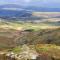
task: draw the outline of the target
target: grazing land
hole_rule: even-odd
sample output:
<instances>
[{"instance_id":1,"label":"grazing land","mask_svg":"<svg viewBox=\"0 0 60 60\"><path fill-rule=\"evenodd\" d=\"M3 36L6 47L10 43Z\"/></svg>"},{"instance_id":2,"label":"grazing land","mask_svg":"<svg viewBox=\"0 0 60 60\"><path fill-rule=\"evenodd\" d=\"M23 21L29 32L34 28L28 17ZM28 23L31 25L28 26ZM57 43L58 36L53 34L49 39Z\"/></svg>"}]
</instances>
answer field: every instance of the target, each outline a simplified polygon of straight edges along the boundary
<instances>
[{"instance_id":1,"label":"grazing land","mask_svg":"<svg viewBox=\"0 0 60 60\"><path fill-rule=\"evenodd\" d=\"M19 60L19 59L22 60L24 60L18 56L22 56L25 60L26 57L27 60L30 55L30 58L28 59L32 59L31 58L30 52L32 55L32 56L36 57L40 57L39 59L37 58L39 60L41 57L41 60L45 60L43 58L47 59L46 60L50 59L51 60L55 59L53 60L60 60L60 52L59 54L60 50L60 20L59 20L60 18L58 18L60 14L60 13L55 12L57 13L47 13L49 12L45 13L35 13L35 12L31 15L36 16L40 17L38 16L44 17L42 21L41 20L37 20L33 21L35 20L31 21L16 21L10 20L12 21L5 20L1 18L0 21L0 50L1 54L0 55L2 56L1 58L0 56L1 60L3 56L4 57L5 55L5 57L9 54L10 54L9 57L11 57L13 55L12 59L14 57ZM28 53L25 53L26 51ZM25 56L24 54L25 54L27 55ZM28 54L28 58L27 56Z\"/></svg>"}]
</instances>

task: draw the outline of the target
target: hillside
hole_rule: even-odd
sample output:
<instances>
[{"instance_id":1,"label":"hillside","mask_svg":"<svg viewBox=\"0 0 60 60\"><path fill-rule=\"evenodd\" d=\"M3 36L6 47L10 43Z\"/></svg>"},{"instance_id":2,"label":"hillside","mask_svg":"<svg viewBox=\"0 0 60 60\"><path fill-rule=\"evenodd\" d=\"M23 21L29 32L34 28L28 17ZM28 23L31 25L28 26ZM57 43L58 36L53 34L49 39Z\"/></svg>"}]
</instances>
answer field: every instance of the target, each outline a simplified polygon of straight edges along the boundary
<instances>
[{"instance_id":1,"label":"hillside","mask_svg":"<svg viewBox=\"0 0 60 60\"><path fill-rule=\"evenodd\" d=\"M30 44L28 45L34 44L32 45L39 44L53 44L60 45L60 28L57 28L53 29L42 29L37 31L31 30L18 31L20 30L17 31L17 30L10 29L12 30L8 29L10 30L4 29L0 29L0 48L5 47L13 47L17 45L26 44ZM14 44L13 45L13 43L14 43Z\"/></svg>"}]
</instances>

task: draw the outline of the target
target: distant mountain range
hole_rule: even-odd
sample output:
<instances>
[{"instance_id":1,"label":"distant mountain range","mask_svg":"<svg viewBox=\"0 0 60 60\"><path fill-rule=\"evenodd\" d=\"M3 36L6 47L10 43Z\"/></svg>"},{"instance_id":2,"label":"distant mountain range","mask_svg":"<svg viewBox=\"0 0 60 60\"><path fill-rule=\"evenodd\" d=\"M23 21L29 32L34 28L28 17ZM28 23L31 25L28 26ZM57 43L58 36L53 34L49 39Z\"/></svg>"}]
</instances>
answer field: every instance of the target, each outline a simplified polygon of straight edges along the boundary
<instances>
[{"instance_id":1,"label":"distant mountain range","mask_svg":"<svg viewBox=\"0 0 60 60\"><path fill-rule=\"evenodd\" d=\"M1 5L0 8L0 17L5 18L9 18L7 17L11 18L22 17L29 17L33 14L29 11L24 9L26 8L18 5L12 4L8 4L6 5Z\"/></svg>"},{"instance_id":2,"label":"distant mountain range","mask_svg":"<svg viewBox=\"0 0 60 60\"><path fill-rule=\"evenodd\" d=\"M5 5L0 5L0 9L5 8L22 8L22 6L14 4L7 4Z\"/></svg>"},{"instance_id":3,"label":"distant mountain range","mask_svg":"<svg viewBox=\"0 0 60 60\"><path fill-rule=\"evenodd\" d=\"M0 17L27 17L31 15L31 12L29 12L25 10L17 11L19 10L8 10L0 9Z\"/></svg>"},{"instance_id":4,"label":"distant mountain range","mask_svg":"<svg viewBox=\"0 0 60 60\"><path fill-rule=\"evenodd\" d=\"M35 19L33 20L37 19L40 19L41 17L40 18L38 17L32 16L32 12L60 12L60 8L45 8L34 6L26 6L28 7L19 5L13 4L8 4L6 5L0 5L0 18L6 18L4 19L9 18L9 19L14 18L15 19L16 18L20 18L18 19L22 18L27 19L33 19L31 20Z\"/></svg>"},{"instance_id":5,"label":"distant mountain range","mask_svg":"<svg viewBox=\"0 0 60 60\"><path fill-rule=\"evenodd\" d=\"M8 9L13 10L10 8L16 8L16 10L22 9L20 10L23 10L33 11L46 12L60 12L60 8L49 8L45 7L47 8L43 7L33 6L24 6L13 4L8 4L4 5L0 5L0 9L10 10Z\"/></svg>"}]
</instances>

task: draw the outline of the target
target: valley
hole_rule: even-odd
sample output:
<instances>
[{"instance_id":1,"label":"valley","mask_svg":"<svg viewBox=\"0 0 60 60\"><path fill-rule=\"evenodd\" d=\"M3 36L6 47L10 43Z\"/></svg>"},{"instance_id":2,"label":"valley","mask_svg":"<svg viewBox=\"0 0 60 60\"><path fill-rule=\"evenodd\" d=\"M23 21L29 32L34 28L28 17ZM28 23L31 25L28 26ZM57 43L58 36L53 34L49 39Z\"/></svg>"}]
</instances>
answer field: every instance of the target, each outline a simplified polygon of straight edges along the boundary
<instances>
[{"instance_id":1,"label":"valley","mask_svg":"<svg viewBox=\"0 0 60 60\"><path fill-rule=\"evenodd\" d=\"M60 60L60 1L58 0L0 0L0 60Z\"/></svg>"},{"instance_id":2,"label":"valley","mask_svg":"<svg viewBox=\"0 0 60 60\"><path fill-rule=\"evenodd\" d=\"M24 60L26 56L26 59L29 59L29 56L31 60L31 56L35 56L33 57L38 58L36 60L42 59L41 60L47 59L46 60L50 59L51 60L55 59L56 60L60 59L60 52L59 54L60 50L60 20L59 20L60 18L58 18L60 15L60 13L51 13L53 12L49 13L50 12L44 13L39 12L41 13L34 12L36 13L32 13L32 17L29 16L27 17L29 18L25 17L21 19L20 20L21 16L20 16L19 20L17 17L13 19L14 18L7 18L6 16L4 17L0 17L0 53L1 51L0 58L3 60L5 59L10 60L8 59L13 60L13 59L18 60ZM22 58L20 57L21 55L22 57ZM32 55L29 54L31 53ZM27 56L28 54L28 58ZM34 17L36 18L33 18ZM31 19L32 18L32 21ZM26 52L28 53L25 53ZM27 55L24 55L25 54Z\"/></svg>"}]
</instances>

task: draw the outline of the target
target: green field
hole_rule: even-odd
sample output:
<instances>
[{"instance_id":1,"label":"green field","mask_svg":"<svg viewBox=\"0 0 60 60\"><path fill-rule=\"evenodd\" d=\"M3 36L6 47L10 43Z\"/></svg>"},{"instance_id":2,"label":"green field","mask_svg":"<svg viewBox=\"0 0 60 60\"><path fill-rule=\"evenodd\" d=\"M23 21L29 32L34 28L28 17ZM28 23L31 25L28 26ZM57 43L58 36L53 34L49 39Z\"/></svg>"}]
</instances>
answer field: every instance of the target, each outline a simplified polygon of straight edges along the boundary
<instances>
[{"instance_id":1,"label":"green field","mask_svg":"<svg viewBox=\"0 0 60 60\"><path fill-rule=\"evenodd\" d=\"M18 22L6 22L2 23L4 22L0 23L0 28L6 28L18 30L19 30L32 29L34 29L36 31L42 29L55 28L56 28L60 27L60 24L59 26L60 22L59 24L57 23L48 23L50 22L46 23L37 23L39 24L35 23L30 23Z\"/></svg>"}]
</instances>

